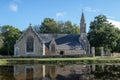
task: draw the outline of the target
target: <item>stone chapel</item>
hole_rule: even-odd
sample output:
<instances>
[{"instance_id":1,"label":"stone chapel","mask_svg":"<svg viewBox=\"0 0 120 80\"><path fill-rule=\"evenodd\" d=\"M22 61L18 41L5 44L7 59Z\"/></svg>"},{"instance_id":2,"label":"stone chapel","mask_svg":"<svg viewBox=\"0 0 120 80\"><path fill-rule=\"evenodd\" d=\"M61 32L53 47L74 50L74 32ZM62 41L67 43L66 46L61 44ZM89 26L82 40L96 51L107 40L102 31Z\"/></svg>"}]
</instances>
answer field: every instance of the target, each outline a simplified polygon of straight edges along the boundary
<instances>
[{"instance_id":1,"label":"stone chapel","mask_svg":"<svg viewBox=\"0 0 120 80\"><path fill-rule=\"evenodd\" d=\"M24 56L24 57L31 56L37 56L37 57L45 55L75 55L86 54L90 54L90 46L89 42L87 38L86 29L86 24L85 19L83 11L82 13L80 23L80 33L79 35L71 34L48 34L38 33L33 29L31 25L30 24L27 30L26 30L16 42L14 46L14 55L15 57Z\"/></svg>"}]
</instances>

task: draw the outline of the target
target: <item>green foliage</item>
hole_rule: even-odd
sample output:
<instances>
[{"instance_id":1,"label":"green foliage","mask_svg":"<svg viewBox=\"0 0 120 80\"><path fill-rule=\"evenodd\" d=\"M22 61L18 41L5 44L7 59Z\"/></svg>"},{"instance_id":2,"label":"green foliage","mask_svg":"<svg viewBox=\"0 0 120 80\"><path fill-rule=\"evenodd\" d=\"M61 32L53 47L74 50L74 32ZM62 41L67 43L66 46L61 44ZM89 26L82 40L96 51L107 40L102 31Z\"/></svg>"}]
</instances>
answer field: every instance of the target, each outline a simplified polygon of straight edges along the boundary
<instances>
[{"instance_id":1,"label":"green foliage","mask_svg":"<svg viewBox=\"0 0 120 80\"><path fill-rule=\"evenodd\" d=\"M14 51L14 45L17 39L20 37L21 33L18 29L17 29L12 26L7 25L0 27L1 36L5 37L2 39L3 43L3 45L1 49L0 48L0 53L3 55L13 55Z\"/></svg>"},{"instance_id":2,"label":"green foliage","mask_svg":"<svg viewBox=\"0 0 120 80\"><path fill-rule=\"evenodd\" d=\"M0 48L4 47L3 46L3 40L4 38L1 34L0 37Z\"/></svg>"},{"instance_id":3,"label":"green foliage","mask_svg":"<svg viewBox=\"0 0 120 80\"><path fill-rule=\"evenodd\" d=\"M100 47L96 47L95 50L95 56L101 56Z\"/></svg>"},{"instance_id":4,"label":"green foliage","mask_svg":"<svg viewBox=\"0 0 120 80\"><path fill-rule=\"evenodd\" d=\"M117 41L117 44L114 50L116 52L120 52L120 37Z\"/></svg>"},{"instance_id":5,"label":"green foliage","mask_svg":"<svg viewBox=\"0 0 120 80\"><path fill-rule=\"evenodd\" d=\"M120 30L118 29L117 28L116 33L117 33L119 38L118 38L116 47L114 49L115 52L120 52Z\"/></svg>"},{"instance_id":6,"label":"green foliage","mask_svg":"<svg viewBox=\"0 0 120 80\"><path fill-rule=\"evenodd\" d=\"M117 44L117 41L119 37L118 32L117 34L118 29L115 28L114 25L113 25L107 21L107 20L106 16L102 15L99 15L95 17L95 20L90 23L90 29L88 33L88 38L90 42L91 46L100 47L102 46L106 49L104 50L108 50L108 49L112 51L114 51L115 48Z\"/></svg>"},{"instance_id":7,"label":"green foliage","mask_svg":"<svg viewBox=\"0 0 120 80\"><path fill-rule=\"evenodd\" d=\"M80 32L79 26L75 25L77 24L72 24L72 22L70 21L63 22L61 21L56 22L54 19L49 18L45 18L41 24L42 25L38 26L39 28L40 26L40 31L38 32L43 33L52 33L65 34L79 34ZM37 25L36 27L35 25L35 30L37 28Z\"/></svg>"},{"instance_id":8,"label":"green foliage","mask_svg":"<svg viewBox=\"0 0 120 80\"><path fill-rule=\"evenodd\" d=\"M57 30L57 25L55 20L50 18L45 18L43 22L42 21L40 29L41 31L39 32L46 33L55 33Z\"/></svg>"}]
</instances>

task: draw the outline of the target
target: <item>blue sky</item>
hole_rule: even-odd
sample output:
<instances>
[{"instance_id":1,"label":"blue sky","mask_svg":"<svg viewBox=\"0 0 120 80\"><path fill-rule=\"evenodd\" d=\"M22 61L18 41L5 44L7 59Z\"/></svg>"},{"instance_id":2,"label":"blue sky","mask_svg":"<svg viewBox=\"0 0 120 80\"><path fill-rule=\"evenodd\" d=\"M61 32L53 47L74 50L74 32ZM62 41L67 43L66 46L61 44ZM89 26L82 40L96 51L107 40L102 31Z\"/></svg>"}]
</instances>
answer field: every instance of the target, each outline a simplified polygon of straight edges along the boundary
<instances>
[{"instance_id":1,"label":"blue sky","mask_svg":"<svg viewBox=\"0 0 120 80\"><path fill-rule=\"evenodd\" d=\"M79 25L80 21L81 14L83 9L85 16L87 27L87 31L89 30L89 26L90 22L94 20L94 17L100 14L103 14L107 16L108 20L114 24L115 25L119 27L120 23L120 0L0 0L0 26L5 25L11 25L21 30L22 30L26 29L29 25L29 23L33 23L31 24L34 25L41 24L44 18L48 17L49 18L53 18L58 21L65 21L69 20L78 25Z\"/></svg>"}]
</instances>

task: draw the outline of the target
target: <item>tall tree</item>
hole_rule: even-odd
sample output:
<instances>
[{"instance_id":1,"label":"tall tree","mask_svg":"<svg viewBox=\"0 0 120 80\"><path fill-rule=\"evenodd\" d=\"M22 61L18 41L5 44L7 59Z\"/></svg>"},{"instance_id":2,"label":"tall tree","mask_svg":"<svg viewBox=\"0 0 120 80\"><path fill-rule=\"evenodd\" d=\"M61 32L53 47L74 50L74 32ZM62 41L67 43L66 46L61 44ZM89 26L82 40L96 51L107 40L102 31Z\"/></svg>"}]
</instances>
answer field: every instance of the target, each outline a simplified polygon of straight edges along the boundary
<instances>
[{"instance_id":1,"label":"tall tree","mask_svg":"<svg viewBox=\"0 0 120 80\"><path fill-rule=\"evenodd\" d=\"M45 18L43 22L41 23L40 32L43 33L55 33L57 28L57 25L55 20L50 18Z\"/></svg>"},{"instance_id":2,"label":"tall tree","mask_svg":"<svg viewBox=\"0 0 120 80\"><path fill-rule=\"evenodd\" d=\"M103 46L105 49L109 49L109 50L113 51L117 44L117 42L116 42L118 39L119 38L117 32L116 33L117 30L112 24L108 22L106 16L102 15L99 15L95 17L94 22L93 20L90 24L90 29L88 33L88 38L90 42L91 46L99 47Z\"/></svg>"},{"instance_id":3,"label":"tall tree","mask_svg":"<svg viewBox=\"0 0 120 80\"><path fill-rule=\"evenodd\" d=\"M49 18L45 18L41 24L40 27L40 31L38 32L45 33L52 33L65 34L80 34L80 31L79 26L75 25L77 24L72 24L72 22L71 21L61 22L63 21L58 21L58 22L53 19ZM37 27L36 25L36 27L35 30ZM37 30L38 30L38 29L37 28Z\"/></svg>"},{"instance_id":4,"label":"tall tree","mask_svg":"<svg viewBox=\"0 0 120 80\"><path fill-rule=\"evenodd\" d=\"M115 52L120 52L120 29L117 29L116 32L117 33L119 38L118 38L116 47L114 49Z\"/></svg>"},{"instance_id":5,"label":"tall tree","mask_svg":"<svg viewBox=\"0 0 120 80\"><path fill-rule=\"evenodd\" d=\"M0 51L1 54L4 55L13 55L14 51L14 45L16 41L20 36L21 34L20 30L18 30L18 29L13 27L13 26L6 25L1 27L0 28L1 36L3 36L4 37L3 42L3 46Z\"/></svg>"},{"instance_id":6,"label":"tall tree","mask_svg":"<svg viewBox=\"0 0 120 80\"><path fill-rule=\"evenodd\" d=\"M3 46L3 40L4 38L1 34L0 37L0 48L4 47Z\"/></svg>"}]
</instances>

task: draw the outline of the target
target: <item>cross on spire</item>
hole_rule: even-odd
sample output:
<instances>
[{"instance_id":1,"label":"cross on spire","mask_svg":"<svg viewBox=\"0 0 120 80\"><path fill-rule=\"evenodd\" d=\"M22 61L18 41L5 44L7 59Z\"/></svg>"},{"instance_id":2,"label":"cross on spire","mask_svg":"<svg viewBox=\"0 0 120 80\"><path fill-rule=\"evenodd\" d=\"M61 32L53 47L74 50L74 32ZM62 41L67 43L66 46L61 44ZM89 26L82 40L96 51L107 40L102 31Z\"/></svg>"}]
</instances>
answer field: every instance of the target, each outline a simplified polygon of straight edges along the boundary
<instances>
[{"instance_id":1,"label":"cross on spire","mask_svg":"<svg viewBox=\"0 0 120 80\"><path fill-rule=\"evenodd\" d=\"M29 25L30 26L32 26L31 22Z\"/></svg>"}]
</instances>

